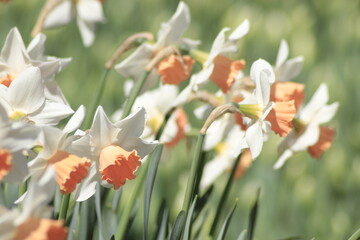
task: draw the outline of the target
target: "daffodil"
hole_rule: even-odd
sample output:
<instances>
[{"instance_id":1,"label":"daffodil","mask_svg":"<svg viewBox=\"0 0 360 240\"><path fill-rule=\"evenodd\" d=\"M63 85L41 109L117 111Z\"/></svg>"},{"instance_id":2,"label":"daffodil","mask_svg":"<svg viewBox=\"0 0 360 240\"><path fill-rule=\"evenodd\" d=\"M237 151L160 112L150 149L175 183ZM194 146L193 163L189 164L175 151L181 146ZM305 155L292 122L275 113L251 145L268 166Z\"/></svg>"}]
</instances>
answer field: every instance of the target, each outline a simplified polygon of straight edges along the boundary
<instances>
[{"instance_id":1,"label":"daffodil","mask_svg":"<svg viewBox=\"0 0 360 240\"><path fill-rule=\"evenodd\" d=\"M110 187L117 189L125 184L126 180L130 180L136 178L134 173L141 164L141 160L145 157L157 146L157 142L148 142L141 139L140 137L143 133L145 125L145 109L141 108L134 112L124 119L114 123L110 121L104 112L100 105L95 114L92 125L87 134L84 135L71 146L80 157L82 155L91 160L91 164L89 174L86 179L79 184L75 192L75 199L82 202L92 196L95 192L96 185L102 183L103 186Z\"/></svg>"},{"instance_id":2,"label":"daffodil","mask_svg":"<svg viewBox=\"0 0 360 240\"><path fill-rule=\"evenodd\" d=\"M73 110L68 105L46 99L45 94L45 88L41 78L41 73L39 68L33 67L29 67L14 79L9 87L6 87L0 84L0 102L5 108L10 119L17 121L29 122L38 125L56 125L61 120L73 113Z\"/></svg>"},{"instance_id":3,"label":"daffodil","mask_svg":"<svg viewBox=\"0 0 360 240\"><path fill-rule=\"evenodd\" d=\"M40 239L47 240L55 239L58 240L65 240L67 235L67 229L62 221L51 220L51 210L48 206L54 195L54 189L53 182L54 174L53 169L49 168L44 175L39 178L30 181L27 194L22 202L22 209L16 208L9 210L0 205L0 235L2 240Z\"/></svg>"},{"instance_id":4,"label":"daffodil","mask_svg":"<svg viewBox=\"0 0 360 240\"><path fill-rule=\"evenodd\" d=\"M7 113L2 105L0 103L0 181L13 182L22 183L26 177L28 173L27 163L27 159L22 151L30 149L34 144L39 134L40 130L38 127L27 125L17 122L13 122L9 120Z\"/></svg>"},{"instance_id":5,"label":"daffodil","mask_svg":"<svg viewBox=\"0 0 360 240\"><path fill-rule=\"evenodd\" d=\"M75 17L82 38L83 44L87 47L91 46L95 38L95 27L96 23L103 22L105 21L103 12L102 7L102 2L98 0L64 0L63 2L53 9L47 17L44 24L44 28L51 28L60 26L68 24Z\"/></svg>"},{"instance_id":6,"label":"daffodil","mask_svg":"<svg viewBox=\"0 0 360 240\"><path fill-rule=\"evenodd\" d=\"M15 78L29 67L39 67L41 74L41 78L45 86L45 93L47 98L66 103L66 100L54 79L55 74L59 73L71 60L70 58L63 59L44 55L44 45L46 38L44 34L38 34L31 42L27 48L25 46L21 36L17 28L13 27L8 34L0 55L0 84L9 87Z\"/></svg>"},{"instance_id":7,"label":"daffodil","mask_svg":"<svg viewBox=\"0 0 360 240\"><path fill-rule=\"evenodd\" d=\"M321 84L320 86L313 96L308 104L299 110L294 120L294 130L283 140L279 146L280 157L274 166L275 169L282 167L286 160L294 154L294 153L307 150L314 157L319 158L326 149L330 147L334 136L334 131L332 128L320 126L323 124L331 120L335 115L339 104L336 102L327 106L329 98L327 84Z\"/></svg>"},{"instance_id":8,"label":"daffodil","mask_svg":"<svg viewBox=\"0 0 360 240\"><path fill-rule=\"evenodd\" d=\"M47 126L42 128L42 133L38 144L41 144L42 148L41 152L28 164L31 177L32 176L42 175L49 166L54 166L55 170L56 180L63 194L67 194L73 192L75 189L77 184L83 180L88 174L88 170L91 162L88 158L80 157L73 153L71 147L72 143L76 138L76 136L72 136L68 137L68 133L77 129L80 125L84 117L84 109L82 105L69 121L63 130L56 128Z\"/></svg>"}]
</instances>

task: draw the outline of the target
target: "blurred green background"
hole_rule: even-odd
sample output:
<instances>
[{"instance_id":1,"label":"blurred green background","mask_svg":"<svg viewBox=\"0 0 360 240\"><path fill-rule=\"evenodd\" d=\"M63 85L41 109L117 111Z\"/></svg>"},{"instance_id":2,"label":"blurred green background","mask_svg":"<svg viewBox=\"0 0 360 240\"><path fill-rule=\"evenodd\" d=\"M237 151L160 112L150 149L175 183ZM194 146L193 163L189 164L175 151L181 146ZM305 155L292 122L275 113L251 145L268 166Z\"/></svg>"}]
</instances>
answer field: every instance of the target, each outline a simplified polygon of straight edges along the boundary
<instances>
[{"instance_id":1,"label":"blurred green background","mask_svg":"<svg viewBox=\"0 0 360 240\"><path fill-rule=\"evenodd\" d=\"M340 107L337 115L331 124L337 128L337 137L331 149L319 160L312 159L305 153L299 154L288 161L284 168L276 172L272 168L277 156L275 148L280 139L272 136L266 144L261 155L245 175L233 186L228 205L224 207L223 218L230 209L235 198L239 198L239 205L234 215L226 239L236 239L241 229L247 228L248 213L258 187L262 190L258 222L255 235L256 239L280 239L291 236L303 236L303 239L347 239L360 225L360 116L359 112L360 96L360 81L358 72L360 64L360 0L306 0L302 1L292 0L283 1L271 0L223 0L219 1L193 0L187 2L191 10L192 24L184 36L202 41L201 49L208 50L217 34L223 27L229 27L233 29L247 17L250 21L251 26L249 34L240 41L240 51L236 57L245 59L248 64L244 72L248 72L252 62L261 57L274 65L280 40L284 38L289 42L291 58L300 55L305 57L304 69L295 81L306 83L307 100L322 82L328 83L331 102L340 101ZM156 33L161 22L168 20L177 7L178 1L160 0L145 1L105 0L104 11L107 23L97 25L97 35L94 45L89 48L84 48L75 22L61 28L47 31L46 54L61 57L73 57L73 62L57 76L57 80L72 107L76 108L81 104L89 105L97 87L97 82L103 71L103 65L117 47L120 42L130 35L139 31L149 31ZM183 142L168 161L160 166L151 210L156 213L161 198L165 197L172 209L171 216L173 220L181 207L182 198L191 156ZM3 43L9 30L14 26L18 27L27 45L30 40L30 34L44 1L34 1L12 0L7 4L0 4L0 44ZM123 78L114 71L110 72L102 104L109 114L120 107L124 100L122 89ZM225 173L215 186L216 194L212 201L216 205L227 176ZM141 218L138 216L131 234L135 240L142 234Z\"/></svg>"}]
</instances>

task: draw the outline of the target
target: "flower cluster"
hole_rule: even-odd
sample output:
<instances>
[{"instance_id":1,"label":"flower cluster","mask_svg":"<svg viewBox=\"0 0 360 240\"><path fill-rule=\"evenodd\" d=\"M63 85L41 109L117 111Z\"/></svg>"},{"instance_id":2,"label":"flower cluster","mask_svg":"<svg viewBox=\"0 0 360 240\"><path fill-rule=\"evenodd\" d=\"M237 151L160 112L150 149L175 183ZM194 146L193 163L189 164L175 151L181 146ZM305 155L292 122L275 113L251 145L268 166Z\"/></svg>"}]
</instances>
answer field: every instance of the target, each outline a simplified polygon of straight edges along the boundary
<instances>
[{"instance_id":1,"label":"flower cluster","mask_svg":"<svg viewBox=\"0 0 360 240\"><path fill-rule=\"evenodd\" d=\"M157 145L163 144L166 148L162 158L168 157L176 145L195 130L186 111L188 104L197 101L202 103L193 113L198 119L211 121L203 133L206 137L200 151L213 151L215 157L205 164L199 184L202 189L211 185L219 175L233 166L235 159L241 158L235 175L239 178L261 153L265 141L273 133L282 138L279 148L279 158L273 168L280 168L295 152L306 151L314 158L320 158L324 151L330 147L335 134L334 128L322 125L333 119L339 103L327 104L329 98L326 84L322 84L308 103L304 104L304 85L293 81L301 71L303 57L288 59L289 49L285 40L281 41L276 62L273 66L261 58L249 66L244 59L233 59L234 53L238 52L238 43L250 31L250 23L246 19L232 32L227 28L222 29L215 39L209 52L200 50L200 41L181 37L190 24L190 9L184 2L180 2L175 14L166 22L162 24L155 40L150 38L138 38L119 49L138 48L113 68L129 80L125 85L123 94L129 98L120 109L113 114L110 120L101 106L96 106L91 126L84 126L85 107L81 106L74 112L56 82L55 76L71 62L71 58L59 58L46 56L44 47L46 36L39 32L26 48L17 28L11 29L2 48L0 58L0 183L28 183L28 188L16 202L22 205L22 211L0 208L0 232L4 239L65 239L67 232L63 222L52 220L48 207L43 206L52 201L56 192L66 195L72 194L74 200L82 202L94 195L100 186L116 190L135 177L135 173ZM48 28L65 24L75 17L85 46L91 45L95 38L94 27L96 22L104 22L101 0L83 0L75 1L65 0L53 5L43 20L43 27ZM213 119L213 113L225 105L232 109L229 114L219 114ZM67 124L58 125L61 120Z\"/></svg>"}]
</instances>

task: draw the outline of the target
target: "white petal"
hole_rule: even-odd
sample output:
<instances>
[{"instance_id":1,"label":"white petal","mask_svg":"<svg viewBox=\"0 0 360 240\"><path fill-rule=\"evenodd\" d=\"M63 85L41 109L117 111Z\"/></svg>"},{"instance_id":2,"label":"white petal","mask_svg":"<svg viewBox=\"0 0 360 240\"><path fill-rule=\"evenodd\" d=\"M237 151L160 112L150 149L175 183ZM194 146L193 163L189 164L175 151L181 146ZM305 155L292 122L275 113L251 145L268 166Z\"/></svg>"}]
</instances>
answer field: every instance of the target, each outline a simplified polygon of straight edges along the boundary
<instances>
[{"instance_id":1,"label":"white petal","mask_svg":"<svg viewBox=\"0 0 360 240\"><path fill-rule=\"evenodd\" d=\"M209 104L205 105L199 107L194 110L194 114L196 117L197 118L201 120L206 120L206 119L210 114L213 109L215 108L213 107Z\"/></svg>"},{"instance_id":2,"label":"white petal","mask_svg":"<svg viewBox=\"0 0 360 240\"><path fill-rule=\"evenodd\" d=\"M223 28L217 36L213 43L212 47L210 51L209 56L204 65L205 66L207 67L212 63L216 56L220 54L224 46L225 40L226 39L225 34L228 30L229 32L229 28Z\"/></svg>"},{"instance_id":3,"label":"white petal","mask_svg":"<svg viewBox=\"0 0 360 240\"><path fill-rule=\"evenodd\" d=\"M223 172L231 166L233 159L230 158L230 159L218 156L206 164L204 168L203 173L200 184L201 189L204 189L211 185Z\"/></svg>"},{"instance_id":4,"label":"white petal","mask_svg":"<svg viewBox=\"0 0 360 240\"><path fill-rule=\"evenodd\" d=\"M75 112L67 105L60 103L53 102L46 100L45 103L42 108L37 111L32 113L33 114L29 114L29 119L34 121L36 124L43 125L56 125L60 122L59 121L69 116Z\"/></svg>"},{"instance_id":5,"label":"white petal","mask_svg":"<svg viewBox=\"0 0 360 240\"><path fill-rule=\"evenodd\" d=\"M257 122L248 127L248 128L246 131L246 136L245 134L246 141L250 149L251 153L253 159L255 159L259 156L262 149L263 143L263 134L261 124L258 122Z\"/></svg>"},{"instance_id":6,"label":"white petal","mask_svg":"<svg viewBox=\"0 0 360 240\"><path fill-rule=\"evenodd\" d=\"M153 53L153 51L151 47L147 44L143 44L135 50L132 54L123 61L115 66L115 70L119 73L125 77L134 78L132 79L137 80L141 75L144 71L146 66L149 62L152 57Z\"/></svg>"},{"instance_id":7,"label":"white petal","mask_svg":"<svg viewBox=\"0 0 360 240\"><path fill-rule=\"evenodd\" d=\"M287 61L282 65L280 67L276 68L276 77L277 81L290 81L296 77L300 72L302 68L304 58L300 56L295 58L294 58Z\"/></svg>"},{"instance_id":8,"label":"white petal","mask_svg":"<svg viewBox=\"0 0 360 240\"><path fill-rule=\"evenodd\" d=\"M17 151L19 152L12 153L12 168L10 172L5 176L3 180L4 182L23 183L26 178L28 174L27 159L28 158L24 156L21 151Z\"/></svg>"},{"instance_id":9,"label":"white petal","mask_svg":"<svg viewBox=\"0 0 360 240\"><path fill-rule=\"evenodd\" d=\"M251 78L254 82L255 83L260 80L261 73L265 73L265 74L268 78L269 83L271 84L271 83L275 82L275 76L273 70L273 69L270 64L266 61L262 59L259 59L252 64L250 72L250 76Z\"/></svg>"},{"instance_id":10,"label":"white petal","mask_svg":"<svg viewBox=\"0 0 360 240\"><path fill-rule=\"evenodd\" d=\"M145 125L145 115L146 113L144 108L139 108L134 112L130 114L130 115L116 123L115 122L115 126L121 129L121 131L118 136L117 139L121 141L125 141L128 136L134 136L138 137L143 133Z\"/></svg>"},{"instance_id":11,"label":"white petal","mask_svg":"<svg viewBox=\"0 0 360 240\"><path fill-rule=\"evenodd\" d=\"M304 132L296 138L296 140L292 146L291 145L291 150L295 151L293 152L305 151L308 147L313 145L317 142L319 138L320 132L319 126L316 124L309 124Z\"/></svg>"},{"instance_id":12,"label":"white petal","mask_svg":"<svg viewBox=\"0 0 360 240\"><path fill-rule=\"evenodd\" d=\"M29 55L32 59L37 59L41 58L44 54L45 44L46 39L46 35L42 33L39 33L34 37L30 43L27 48L27 51Z\"/></svg>"},{"instance_id":13,"label":"white petal","mask_svg":"<svg viewBox=\"0 0 360 240\"><path fill-rule=\"evenodd\" d=\"M299 114L299 118L304 121L308 123L324 105L328 102L329 98L328 93L328 89L326 84L322 83L313 96L307 105L303 108Z\"/></svg>"},{"instance_id":14,"label":"white petal","mask_svg":"<svg viewBox=\"0 0 360 240\"><path fill-rule=\"evenodd\" d=\"M137 152L137 154L143 158L151 152L152 152L154 148L158 145L158 142L156 141L145 141L137 137L133 137L129 136L125 141L115 141L114 144L119 146L127 151L131 151L135 149Z\"/></svg>"},{"instance_id":15,"label":"white petal","mask_svg":"<svg viewBox=\"0 0 360 240\"><path fill-rule=\"evenodd\" d=\"M1 146L10 150L14 152L22 150L31 148L40 134L40 128L36 126L30 125L24 125L20 123L12 127L7 133L5 139L1 139Z\"/></svg>"},{"instance_id":16,"label":"white petal","mask_svg":"<svg viewBox=\"0 0 360 240\"><path fill-rule=\"evenodd\" d=\"M95 194L96 189L96 185L101 181L101 176L99 171L98 170L98 166L97 166L94 161L90 167L88 176L80 183L77 186L75 191L74 192L74 197L76 201L81 202L86 200Z\"/></svg>"},{"instance_id":17,"label":"white petal","mask_svg":"<svg viewBox=\"0 0 360 240\"><path fill-rule=\"evenodd\" d=\"M53 9L47 17L44 24L44 28L49 28L58 27L69 23L75 15L75 9L73 6L72 2L67 0L68 1L65 1L59 5L54 9Z\"/></svg>"},{"instance_id":18,"label":"white petal","mask_svg":"<svg viewBox=\"0 0 360 240\"><path fill-rule=\"evenodd\" d=\"M282 167L285 163L287 159L291 157L293 154L294 153L290 150L289 149L285 150L279 158L278 160L273 167L274 169L278 169Z\"/></svg>"},{"instance_id":19,"label":"white petal","mask_svg":"<svg viewBox=\"0 0 360 240\"><path fill-rule=\"evenodd\" d=\"M339 103L336 102L330 105L327 105L320 109L320 110L316 115L312 121L314 121L318 124L322 124L330 121L335 115L339 106Z\"/></svg>"},{"instance_id":20,"label":"white petal","mask_svg":"<svg viewBox=\"0 0 360 240\"><path fill-rule=\"evenodd\" d=\"M72 132L76 130L80 127L84 119L85 115L85 108L82 104L70 119L66 125L63 130L63 132L68 133Z\"/></svg>"},{"instance_id":21,"label":"white petal","mask_svg":"<svg viewBox=\"0 0 360 240\"><path fill-rule=\"evenodd\" d=\"M17 72L19 72L22 70L27 67L30 62L30 58L27 54L25 46L21 36L17 28L15 27L10 30L9 34L8 34L1 52L1 57L10 67L12 69Z\"/></svg>"},{"instance_id":22,"label":"white petal","mask_svg":"<svg viewBox=\"0 0 360 240\"><path fill-rule=\"evenodd\" d=\"M90 22L94 23L97 22L101 22L105 20L102 8L102 3L98 0L89 0L87 1L79 1L76 7L78 15L86 22Z\"/></svg>"},{"instance_id":23,"label":"white petal","mask_svg":"<svg viewBox=\"0 0 360 240\"><path fill-rule=\"evenodd\" d=\"M234 30L228 38L228 39L232 41L236 41L243 37L244 36L249 32L250 24L248 19L246 19Z\"/></svg>"},{"instance_id":24,"label":"white petal","mask_svg":"<svg viewBox=\"0 0 360 240\"><path fill-rule=\"evenodd\" d=\"M77 17L77 23L84 46L87 47L91 46L95 38L95 23L89 22L87 22L83 19L79 17Z\"/></svg>"},{"instance_id":25,"label":"white petal","mask_svg":"<svg viewBox=\"0 0 360 240\"><path fill-rule=\"evenodd\" d=\"M223 138L227 129L228 129L229 125L232 125L232 122L230 122L230 116L232 115L227 114L215 120L208 129L205 138L203 146L203 150L207 151L211 149L217 145Z\"/></svg>"},{"instance_id":26,"label":"white petal","mask_svg":"<svg viewBox=\"0 0 360 240\"><path fill-rule=\"evenodd\" d=\"M119 131L113 123L109 120L102 107L98 105L90 131L90 134L92 138L92 143L96 146L98 147L107 146L113 143L115 139L115 138Z\"/></svg>"},{"instance_id":27,"label":"white petal","mask_svg":"<svg viewBox=\"0 0 360 240\"><path fill-rule=\"evenodd\" d=\"M280 47L279 48L276 63L276 68L280 67L281 65L285 63L285 62L288 57L289 52L289 48L286 40L282 39L280 43Z\"/></svg>"},{"instance_id":28,"label":"white petal","mask_svg":"<svg viewBox=\"0 0 360 240\"><path fill-rule=\"evenodd\" d=\"M45 81L44 86L45 84L45 88L44 90L45 94L45 98L54 102L63 103L61 104L69 105L69 104L61 90L56 81L52 80L48 81Z\"/></svg>"},{"instance_id":29,"label":"white petal","mask_svg":"<svg viewBox=\"0 0 360 240\"><path fill-rule=\"evenodd\" d=\"M29 114L35 111L41 107L44 103L45 99L44 92L44 87L41 81L41 76L39 68L32 67L28 68L15 78L9 88L9 101L11 104L13 109L16 110L22 111Z\"/></svg>"},{"instance_id":30,"label":"white petal","mask_svg":"<svg viewBox=\"0 0 360 240\"><path fill-rule=\"evenodd\" d=\"M158 41L155 46L157 48L162 47L176 43L179 39L185 30L186 30L190 23L190 15L188 6L183 2L180 2L176 11L169 21L161 24L161 27L157 35Z\"/></svg>"}]
</instances>

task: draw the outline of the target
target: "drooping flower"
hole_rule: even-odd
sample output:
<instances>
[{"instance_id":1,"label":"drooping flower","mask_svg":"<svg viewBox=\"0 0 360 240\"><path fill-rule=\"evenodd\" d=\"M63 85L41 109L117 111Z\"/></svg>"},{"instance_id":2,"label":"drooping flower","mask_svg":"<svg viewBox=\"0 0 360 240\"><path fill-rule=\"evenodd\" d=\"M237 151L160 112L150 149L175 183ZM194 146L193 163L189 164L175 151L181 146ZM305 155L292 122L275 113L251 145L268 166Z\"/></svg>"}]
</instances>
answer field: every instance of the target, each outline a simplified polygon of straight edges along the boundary
<instances>
[{"instance_id":1,"label":"drooping flower","mask_svg":"<svg viewBox=\"0 0 360 240\"><path fill-rule=\"evenodd\" d=\"M88 177L83 182L79 184L75 193L75 198L79 201L83 201L92 196L95 192L96 184L101 183L105 186L117 189L126 183L124 181L136 178L134 173L141 164L141 160L149 154L156 146L158 142L149 142L145 141L140 138L144 130L145 122L145 111L142 107L124 119L113 124L108 118L100 105L95 114L92 126L89 131L78 140L74 142L73 149L81 155L82 154L92 161Z\"/></svg>"},{"instance_id":2,"label":"drooping flower","mask_svg":"<svg viewBox=\"0 0 360 240\"><path fill-rule=\"evenodd\" d=\"M265 61L260 59L253 63L250 76L254 82L256 87L253 94L248 96L238 104L241 111L247 118L246 140L249 146L253 160L260 154L265 136L271 128L275 132L281 135L285 135L290 131L291 122L296 112L295 111L294 101L282 102L275 102L270 101L270 86L275 80L275 76L270 64Z\"/></svg>"},{"instance_id":3,"label":"drooping flower","mask_svg":"<svg viewBox=\"0 0 360 240\"><path fill-rule=\"evenodd\" d=\"M10 119L15 120L33 123L37 125L56 125L61 120L73 113L73 110L67 105L46 99L45 94L44 85L41 79L41 73L38 67L29 67L13 80L11 85L8 88L0 84L0 102L5 108Z\"/></svg>"},{"instance_id":4,"label":"drooping flower","mask_svg":"<svg viewBox=\"0 0 360 240\"><path fill-rule=\"evenodd\" d=\"M103 12L102 7L102 2L98 0L79 0L75 1L71 0L65 0L51 11L47 17L44 24L44 28L50 28L57 27L68 24L73 18L76 18L77 23L84 46L88 47L91 46L95 38L95 27L96 23L103 22L105 21Z\"/></svg>"},{"instance_id":5,"label":"drooping flower","mask_svg":"<svg viewBox=\"0 0 360 240\"><path fill-rule=\"evenodd\" d=\"M294 120L294 128L287 137L283 140L279 146L279 152L281 155L274 166L276 169L281 167L289 157L291 157L294 153L308 150L312 157L319 158L325 150L329 148L334 136L334 131L332 128L320 126L323 124L331 120L334 116L338 107L338 103L336 102L330 105L326 105L329 99L327 86L322 83L313 96L309 103L298 112Z\"/></svg>"},{"instance_id":6,"label":"drooping flower","mask_svg":"<svg viewBox=\"0 0 360 240\"><path fill-rule=\"evenodd\" d=\"M181 36L190 24L190 15L188 6L184 2L180 2L176 11L169 21L161 24L161 27L157 35L157 41L153 44L145 42L139 47L127 58L114 67L116 71L125 77L134 79L135 81L140 78L150 60L162 49L169 46L174 46L178 44L185 44L187 47L192 48L200 43L189 39L181 39ZM178 84L188 78L194 61L188 56L183 56L176 54L172 54L161 61L157 66L157 72L154 70L149 76L143 89L148 89L156 85L157 79L157 74L161 76L162 81L167 84Z\"/></svg>"}]
</instances>

